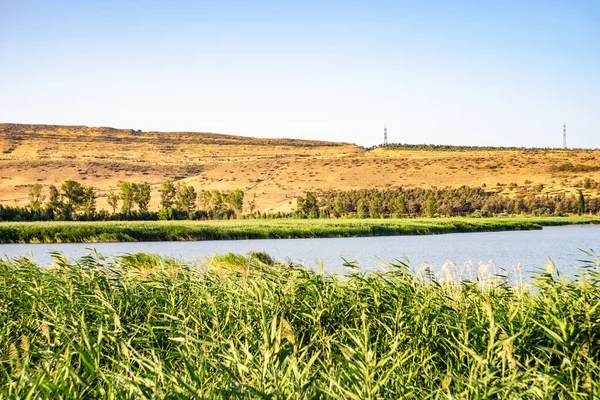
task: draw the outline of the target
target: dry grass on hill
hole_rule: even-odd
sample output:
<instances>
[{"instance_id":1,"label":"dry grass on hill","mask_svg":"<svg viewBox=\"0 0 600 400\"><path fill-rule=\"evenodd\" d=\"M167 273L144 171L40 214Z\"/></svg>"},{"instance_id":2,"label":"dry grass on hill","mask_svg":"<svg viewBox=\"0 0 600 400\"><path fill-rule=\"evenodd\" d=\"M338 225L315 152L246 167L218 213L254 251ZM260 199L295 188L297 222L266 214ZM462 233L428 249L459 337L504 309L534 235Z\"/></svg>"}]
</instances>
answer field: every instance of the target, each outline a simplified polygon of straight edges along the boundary
<instances>
[{"instance_id":1,"label":"dry grass on hill","mask_svg":"<svg viewBox=\"0 0 600 400\"><path fill-rule=\"evenodd\" d=\"M478 186L485 184L489 189L500 190L510 194L516 187L545 185L542 193L571 192L578 182L588 177L600 182L600 168L584 172L565 171L556 172L551 169L568 162L576 166L600 167L600 150L495 150L475 149L467 150L376 149L368 151L353 144L287 139L259 139L208 133L178 132L144 132L132 130L75 126L0 124L0 204L26 204L27 186L34 183L56 184L70 178L97 188L99 196L98 206L105 209L107 189L122 180L151 182L155 191L151 208L158 205L158 186L163 179L183 180L199 189L231 190L238 188L246 190L248 200L256 193L258 209L265 211L287 211L293 208L295 197L308 191L327 189L345 190L366 188L411 187Z\"/></svg>"}]
</instances>

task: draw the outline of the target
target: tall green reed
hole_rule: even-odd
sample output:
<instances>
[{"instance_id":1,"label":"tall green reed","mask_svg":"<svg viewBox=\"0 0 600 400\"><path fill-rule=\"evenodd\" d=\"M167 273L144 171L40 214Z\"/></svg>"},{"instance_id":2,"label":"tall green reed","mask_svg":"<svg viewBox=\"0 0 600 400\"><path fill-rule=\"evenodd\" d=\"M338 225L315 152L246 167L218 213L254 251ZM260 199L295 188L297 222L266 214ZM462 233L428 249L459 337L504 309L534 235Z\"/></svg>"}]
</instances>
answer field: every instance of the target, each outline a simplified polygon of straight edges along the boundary
<instances>
[{"instance_id":1,"label":"tall green reed","mask_svg":"<svg viewBox=\"0 0 600 400\"><path fill-rule=\"evenodd\" d=\"M391 264L385 272L363 273L355 267L344 276L322 274L294 265L276 263L263 253L252 253L247 256L223 255L198 266L142 253L109 260L92 253L72 263L55 253L52 267L41 268L26 258L0 261L0 397L15 398L299 398L587 398L600 396L600 271L592 253L578 276L569 281L551 269L538 272L530 288L508 285L505 279L440 279L433 274L414 274L406 264Z\"/></svg>"}]
</instances>

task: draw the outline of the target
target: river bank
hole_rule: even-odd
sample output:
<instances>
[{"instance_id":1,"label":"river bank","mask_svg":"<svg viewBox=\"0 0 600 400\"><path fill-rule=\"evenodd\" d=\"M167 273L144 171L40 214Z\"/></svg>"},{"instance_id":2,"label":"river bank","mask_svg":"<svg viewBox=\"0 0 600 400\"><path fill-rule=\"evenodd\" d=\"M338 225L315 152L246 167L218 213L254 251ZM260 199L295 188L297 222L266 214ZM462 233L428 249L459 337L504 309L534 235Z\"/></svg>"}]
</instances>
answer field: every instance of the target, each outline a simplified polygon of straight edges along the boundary
<instances>
[{"instance_id":1,"label":"river bank","mask_svg":"<svg viewBox=\"0 0 600 400\"><path fill-rule=\"evenodd\" d=\"M254 239L305 238L317 238L438 234L468 232L484 232L540 229L544 226L552 226L578 224L600 224L600 217L496 217L494 218L431 218L409 219L292 219L209 221L138 221L78 222L44 222L0 223L0 243L82 243L105 242L224 240Z\"/></svg>"}]
</instances>

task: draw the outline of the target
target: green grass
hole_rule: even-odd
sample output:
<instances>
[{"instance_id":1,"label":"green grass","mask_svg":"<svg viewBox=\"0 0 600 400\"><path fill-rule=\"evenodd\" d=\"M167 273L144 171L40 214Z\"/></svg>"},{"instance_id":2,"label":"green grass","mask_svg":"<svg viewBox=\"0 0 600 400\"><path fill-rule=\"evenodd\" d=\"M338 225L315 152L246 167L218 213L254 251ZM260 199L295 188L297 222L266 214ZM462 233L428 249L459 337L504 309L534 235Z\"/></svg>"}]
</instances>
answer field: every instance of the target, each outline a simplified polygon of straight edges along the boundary
<instances>
[{"instance_id":1,"label":"green grass","mask_svg":"<svg viewBox=\"0 0 600 400\"><path fill-rule=\"evenodd\" d=\"M0 243L97 242L136 241L172 241L195 240L293 238L309 238L435 234L458 232L470 232L539 229L543 226L556 225L600 223L600 217L506 217L500 218L366 219L328 219L306 220L295 219L210 221L203 222L187 221L94 222L46 222L0 223Z\"/></svg>"},{"instance_id":2,"label":"green grass","mask_svg":"<svg viewBox=\"0 0 600 400\"><path fill-rule=\"evenodd\" d=\"M344 276L318 274L292 265L275 264L266 254L256 253L247 257L231 254L217 257L204 265L189 265L147 254L137 254L109 261L92 254L70 265L57 255L54 267L41 269L26 258L0 262L0 398L223 398L240 397L264 399L336 398L341 399L411 398L415 399L494 398L501 399L596 398L600 396L600 271L598 261L589 261L581 276L571 281L562 279L551 269L536 275L531 289L508 286L502 278L466 282L442 281L409 272L405 265L390 266L388 272L363 275L357 272Z\"/></svg>"}]
</instances>

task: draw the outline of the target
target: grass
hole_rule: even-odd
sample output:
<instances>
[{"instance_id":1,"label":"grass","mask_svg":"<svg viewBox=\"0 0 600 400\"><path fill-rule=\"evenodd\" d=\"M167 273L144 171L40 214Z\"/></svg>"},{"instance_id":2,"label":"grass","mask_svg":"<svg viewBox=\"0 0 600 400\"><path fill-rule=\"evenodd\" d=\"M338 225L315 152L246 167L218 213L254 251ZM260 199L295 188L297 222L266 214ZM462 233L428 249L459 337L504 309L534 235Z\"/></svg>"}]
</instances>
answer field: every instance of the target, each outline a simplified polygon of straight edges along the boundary
<instances>
[{"instance_id":1,"label":"grass","mask_svg":"<svg viewBox=\"0 0 600 400\"><path fill-rule=\"evenodd\" d=\"M92 222L48 222L0 223L0 243L98 242L214 240L239 239L304 238L374 236L437 234L447 233L539 229L543 226L600 223L600 217L506 217L500 218L366 219L334 219L300 220L296 219L209 221L204 222L184 221Z\"/></svg>"},{"instance_id":2,"label":"grass","mask_svg":"<svg viewBox=\"0 0 600 400\"><path fill-rule=\"evenodd\" d=\"M598 166L583 165L583 164L574 165L569 162L567 162L560 165L553 166L549 169L553 172L589 172L596 171L600 170L600 167Z\"/></svg>"},{"instance_id":3,"label":"grass","mask_svg":"<svg viewBox=\"0 0 600 400\"><path fill-rule=\"evenodd\" d=\"M0 261L0 398L226 398L237 397L275 399L334 398L340 399L549 398L591 398L600 396L600 269L598 260L590 259L575 280L564 280L551 268L536 275L531 288L507 285L502 278L467 281L437 280L430 273L412 274L405 265L390 265L388 272L363 275L356 271L344 276L318 274L293 265L275 264L264 252L243 256L228 254L198 266L141 253L109 261L93 253L71 264L56 254L54 267L41 269L26 258Z\"/></svg>"}]
</instances>

